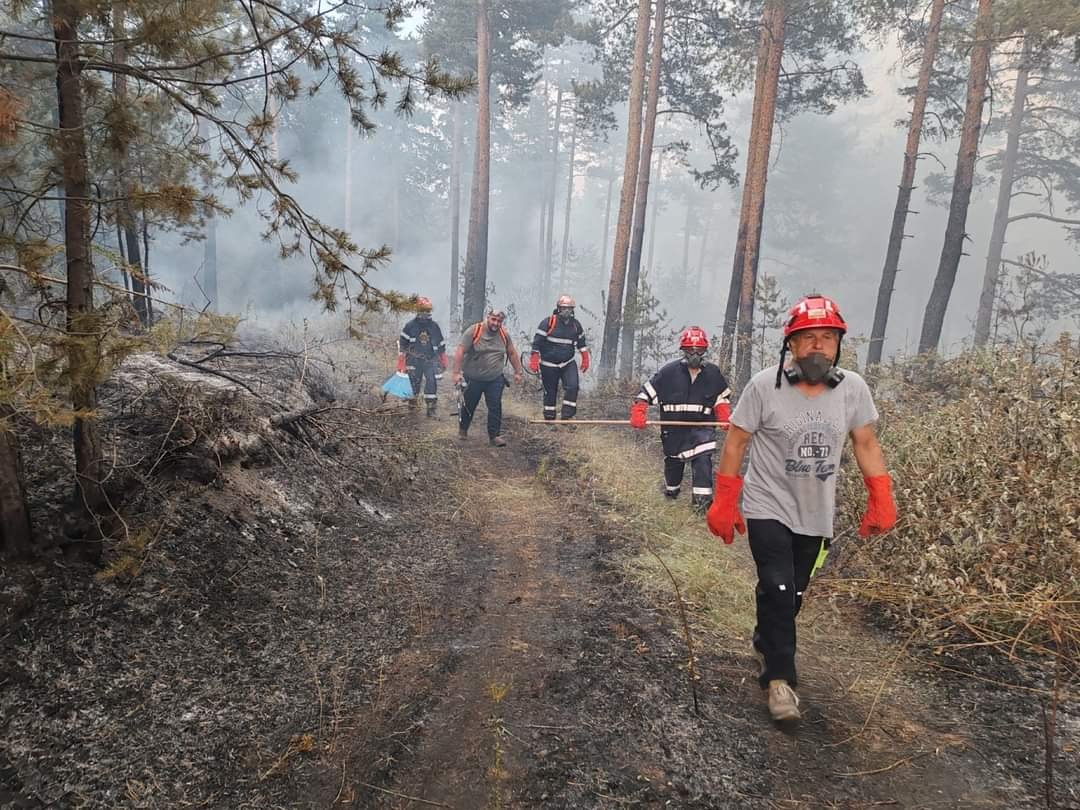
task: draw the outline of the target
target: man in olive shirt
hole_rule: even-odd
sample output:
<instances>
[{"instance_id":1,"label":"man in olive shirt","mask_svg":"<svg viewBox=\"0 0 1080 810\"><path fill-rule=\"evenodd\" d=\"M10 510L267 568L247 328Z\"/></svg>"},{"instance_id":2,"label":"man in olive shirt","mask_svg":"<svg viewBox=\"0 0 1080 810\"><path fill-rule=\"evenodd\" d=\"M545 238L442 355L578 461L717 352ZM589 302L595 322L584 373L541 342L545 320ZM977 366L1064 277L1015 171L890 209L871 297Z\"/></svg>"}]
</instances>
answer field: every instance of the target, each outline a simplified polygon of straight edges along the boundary
<instances>
[{"instance_id":1,"label":"man in olive shirt","mask_svg":"<svg viewBox=\"0 0 1080 810\"><path fill-rule=\"evenodd\" d=\"M459 414L459 438L465 439L481 397L485 399L488 413L487 426L490 445L498 447L506 446L506 441L501 435L502 411L502 395L507 382L502 372L508 359L514 370L514 383L521 384L522 370L518 354L503 324L506 315L501 311L491 310L484 321L469 326L464 332L453 359L453 380L456 386L464 380L463 402Z\"/></svg>"}]
</instances>

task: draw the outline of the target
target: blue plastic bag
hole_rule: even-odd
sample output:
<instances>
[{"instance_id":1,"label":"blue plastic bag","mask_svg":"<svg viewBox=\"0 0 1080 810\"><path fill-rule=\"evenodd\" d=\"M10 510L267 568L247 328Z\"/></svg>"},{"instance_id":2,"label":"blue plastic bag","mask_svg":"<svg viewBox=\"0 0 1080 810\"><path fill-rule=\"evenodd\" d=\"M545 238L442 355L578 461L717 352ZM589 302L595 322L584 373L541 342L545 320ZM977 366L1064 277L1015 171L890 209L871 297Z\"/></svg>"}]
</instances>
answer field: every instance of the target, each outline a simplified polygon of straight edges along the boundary
<instances>
[{"instance_id":1,"label":"blue plastic bag","mask_svg":"<svg viewBox=\"0 0 1080 810\"><path fill-rule=\"evenodd\" d=\"M410 399L415 396L410 378L406 372L396 372L381 386L384 393L404 399Z\"/></svg>"}]
</instances>

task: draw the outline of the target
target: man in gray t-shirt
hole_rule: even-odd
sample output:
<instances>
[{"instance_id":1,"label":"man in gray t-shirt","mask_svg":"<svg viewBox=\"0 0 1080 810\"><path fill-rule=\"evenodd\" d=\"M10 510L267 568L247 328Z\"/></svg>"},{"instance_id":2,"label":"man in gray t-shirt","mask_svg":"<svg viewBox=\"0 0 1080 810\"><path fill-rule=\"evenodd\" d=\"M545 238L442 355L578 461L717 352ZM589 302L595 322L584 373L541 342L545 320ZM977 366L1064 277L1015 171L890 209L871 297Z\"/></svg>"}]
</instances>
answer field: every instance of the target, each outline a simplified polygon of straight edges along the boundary
<instances>
[{"instance_id":1,"label":"man in gray t-shirt","mask_svg":"<svg viewBox=\"0 0 1080 810\"><path fill-rule=\"evenodd\" d=\"M769 712L776 721L799 720L795 658L796 644L795 621L812 574L824 560L833 529L837 470L846 437L851 436L854 455L869 490L868 508L859 531L862 536L889 531L897 522L889 475L873 428L879 417L866 382L858 374L836 368L846 324L833 300L814 294L797 303L789 312L779 364L756 374L739 397L719 463L714 500L706 519L711 531L730 545L735 531L746 532L748 522L750 547L757 567L757 623L753 644L762 661L759 683L768 693ZM751 455L744 483L739 472L748 445ZM740 492L743 498L742 514L737 506ZM791 363L784 363L790 349Z\"/></svg>"},{"instance_id":2,"label":"man in gray t-shirt","mask_svg":"<svg viewBox=\"0 0 1080 810\"><path fill-rule=\"evenodd\" d=\"M488 414L487 425L490 445L497 447L506 447L506 441L502 435L502 394L507 382L503 374L508 360L513 368L515 383L520 384L522 380L522 370L519 356L504 326L505 312L492 309L484 321L471 325L464 332L453 359L453 380L456 385L464 385L459 413L459 438L465 440L474 415L481 398L485 400Z\"/></svg>"}]
</instances>

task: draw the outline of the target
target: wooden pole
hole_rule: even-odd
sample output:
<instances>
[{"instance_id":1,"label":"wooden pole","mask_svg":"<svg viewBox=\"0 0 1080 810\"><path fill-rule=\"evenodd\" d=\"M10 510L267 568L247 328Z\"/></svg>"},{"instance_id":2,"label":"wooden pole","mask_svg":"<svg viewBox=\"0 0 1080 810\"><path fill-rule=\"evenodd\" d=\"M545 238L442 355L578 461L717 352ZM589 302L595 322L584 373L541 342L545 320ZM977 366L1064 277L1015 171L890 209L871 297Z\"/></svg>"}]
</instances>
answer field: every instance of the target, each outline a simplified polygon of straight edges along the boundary
<instances>
[{"instance_id":1,"label":"wooden pole","mask_svg":"<svg viewBox=\"0 0 1080 810\"><path fill-rule=\"evenodd\" d=\"M565 426L576 425L615 425L630 426L629 420L603 419L582 420L576 419L560 420L528 419L527 424L540 424ZM654 426L685 427L718 427L718 423L712 422L670 421L656 421L648 420L645 425Z\"/></svg>"}]
</instances>

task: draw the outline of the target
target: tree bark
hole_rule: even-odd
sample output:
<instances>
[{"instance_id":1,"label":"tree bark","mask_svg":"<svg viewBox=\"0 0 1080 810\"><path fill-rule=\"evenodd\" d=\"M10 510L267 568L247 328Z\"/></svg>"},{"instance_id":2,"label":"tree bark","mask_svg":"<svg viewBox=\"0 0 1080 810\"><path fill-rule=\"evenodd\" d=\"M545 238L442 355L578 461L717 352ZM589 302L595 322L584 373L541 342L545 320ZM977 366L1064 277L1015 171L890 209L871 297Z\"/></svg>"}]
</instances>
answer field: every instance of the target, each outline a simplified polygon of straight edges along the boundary
<instances>
[{"instance_id":1,"label":"tree bark","mask_svg":"<svg viewBox=\"0 0 1080 810\"><path fill-rule=\"evenodd\" d=\"M204 250L202 290L207 301L207 306L210 312L218 312L219 306L217 252L217 232L215 215L213 209L208 206L204 208L205 225L204 240ZM211 148L208 136L208 126L206 120L200 117L197 124L199 137L203 143L202 149L208 158L211 154ZM345 229L348 230L349 217L346 217Z\"/></svg>"},{"instance_id":2,"label":"tree bark","mask_svg":"<svg viewBox=\"0 0 1080 810\"><path fill-rule=\"evenodd\" d=\"M966 222L972 190L982 115L986 95L992 31L991 7L993 0L979 0L974 43L972 49L967 95L948 221L939 266L930 297L925 310L918 351L924 353L938 349L946 312L963 250Z\"/></svg>"},{"instance_id":3,"label":"tree bark","mask_svg":"<svg viewBox=\"0 0 1080 810\"><path fill-rule=\"evenodd\" d=\"M490 199L490 37L487 0L477 0L477 78L478 86L475 154L470 202L470 215L467 242L464 295L462 317L463 323L467 324L480 321L483 317L486 292L489 205Z\"/></svg>"},{"instance_id":4,"label":"tree bark","mask_svg":"<svg viewBox=\"0 0 1080 810\"><path fill-rule=\"evenodd\" d=\"M0 405L0 417L4 420L0 424L0 554L21 557L29 557L33 550L32 526L26 500L18 441L12 422L14 412L10 405Z\"/></svg>"},{"instance_id":5,"label":"tree bark","mask_svg":"<svg viewBox=\"0 0 1080 810\"><path fill-rule=\"evenodd\" d=\"M648 207L649 187L663 60L663 45L666 11L666 0L656 0L655 14L652 23L652 39L644 117L642 128L640 161L635 193L632 237L627 272L625 305L623 309L623 328L620 373L624 378L629 378L633 372L635 355L634 350L637 322L641 318L638 309L638 289L640 281L640 269L645 217ZM663 154L657 156L659 180L659 166ZM655 210L653 223L655 227Z\"/></svg>"},{"instance_id":6,"label":"tree bark","mask_svg":"<svg viewBox=\"0 0 1080 810\"><path fill-rule=\"evenodd\" d=\"M974 345L980 347L985 346L989 338L992 315L997 294L1003 251L1010 219L1010 212L1029 85L1031 46L1030 37L1025 36L1018 67L1013 102L1007 132L1007 140L1003 158L999 189L975 327Z\"/></svg>"},{"instance_id":7,"label":"tree bark","mask_svg":"<svg viewBox=\"0 0 1080 810\"><path fill-rule=\"evenodd\" d=\"M570 240L571 215L575 177L574 168L576 157L578 113L578 106L576 100L571 120L571 135L568 164L567 191L564 212L560 266L560 276L559 281L560 293L564 293L566 289L567 275L567 268Z\"/></svg>"},{"instance_id":8,"label":"tree bark","mask_svg":"<svg viewBox=\"0 0 1080 810\"><path fill-rule=\"evenodd\" d=\"M95 413L97 409L96 375L100 362L98 347L100 321L94 310L93 287L94 278L90 245L91 216L78 35L79 0L53 0L52 20L57 56L58 143L61 157L65 202L64 230L67 286L66 315L67 349L72 407L74 412L73 439L76 473L76 490L73 505L77 517L91 519L100 512L104 504L101 443ZM87 521L85 533L89 535L90 527Z\"/></svg>"},{"instance_id":9,"label":"tree bark","mask_svg":"<svg viewBox=\"0 0 1080 810\"><path fill-rule=\"evenodd\" d=\"M751 134L751 150L758 152L752 173L748 172L746 183L750 196L747 221L740 225L739 239L745 241L739 293L738 314L736 329L736 387L741 390L749 380L752 360L753 318L769 159L775 116L781 66L784 47L787 8L784 0L767 4L763 16L762 38L758 57L765 56L765 70L761 96L755 99L755 109L760 103L761 113L753 117L757 132Z\"/></svg>"},{"instance_id":10,"label":"tree bark","mask_svg":"<svg viewBox=\"0 0 1080 810\"><path fill-rule=\"evenodd\" d=\"M658 187L650 214L650 223L648 241L648 253L646 263L646 273L651 274L654 268L654 262L656 239L656 233L660 200L659 191ZM657 154L656 169L657 183L659 184L663 180L664 160L664 155L662 151Z\"/></svg>"},{"instance_id":11,"label":"tree bark","mask_svg":"<svg viewBox=\"0 0 1080 810\"><path fill-rule=\"evenodd\" d=\"M140 255L139 237L130 201L133 190L128 179L127 165L129 158L127 138L121 138L114 157L114 169L117 179L118 195L117 216L126 244L126 258L132 286L132 305L143 327L148 328L150 321L147 284ZM116 39L113 55L115 63L123 66L127 60L124 29L125 11L122 3L114 3L112 11L112 26ZM127 77L123 72L116 72L113 79L113 89L117 104L123 106L127 105Z\"/></svg>"},{"instance_id":12,"label":"tree bark","mask_svg":"<svg viewBox=\"0 0 1080 810\"><path fill-rule=\"evenodd\" d=\"M650 0L638 0L634 53L628 102L628 120L625 159L610 279L609 279L600 367L602 374L609 375L614 372L619 346L624 289L626 282L627 258L641 150L642 104L650 19Z\"/></svg>"},{"instance_id":13,"label":"tree bark","mask_svg":"<svg viewBox=\"0 0 1080 810\"><path fill-rule=\"evenodd\" d=\"M563 89L560 84L557 89L552 140L552 160L549 180L546 186L548 193L546 202L547 208L547 225L541 295L542 301L547 301L551 294L550 290L553 270L554 222L560 138L561 118L563 102Z\"/></svg>"},{"instance_id":14,"label":"tree bark","mask_svg":"<svg viewBox=\"0 0 1080 810\"><path fill-rule=\"evenodd\" d=\"M901 177L879 289L867 360L867 366L880 363L882 356L890 307L905 233L906 223L913 191L922 131L937 51L945 0L933 0L927 36L922 56L907 137Z\"/></svg>"},{"instance_id":15,"label":"tree bark","mask_svg":"<svg viewBox=\"0 0 1080 810\"><path fill-rule=\"evenodd\" d=\"M459 268L460 254L461 170L462 133L460 110L460 103L453 102L452 127L452 148L450 174L450 225L451 229L449 319L452 326L457 324L458 317Z\"/></svg>"},{"instance_id":16,"label":"tree bark","mask_svg":"<svg viewBox=\"0 0 1080 810\"><path fill-rule=\"evenodd\" d=\"M762 107L757 101L764 97L770 41L766 36L767 31L768 7L763 12L762 31L756 56L754 100L751 119L750 134L747 149L747 162L744 172L739 223L732 272L730 277L728 294L725 304L725 318L722 326L719 365L728 376L733 379L735 335L739 310L740 294L746 249L746 226L751 218L751 204L753 200L749 179L756 174L760 154L756 147L760 144L759 132Z\"/></svg>"}]
</instances>

